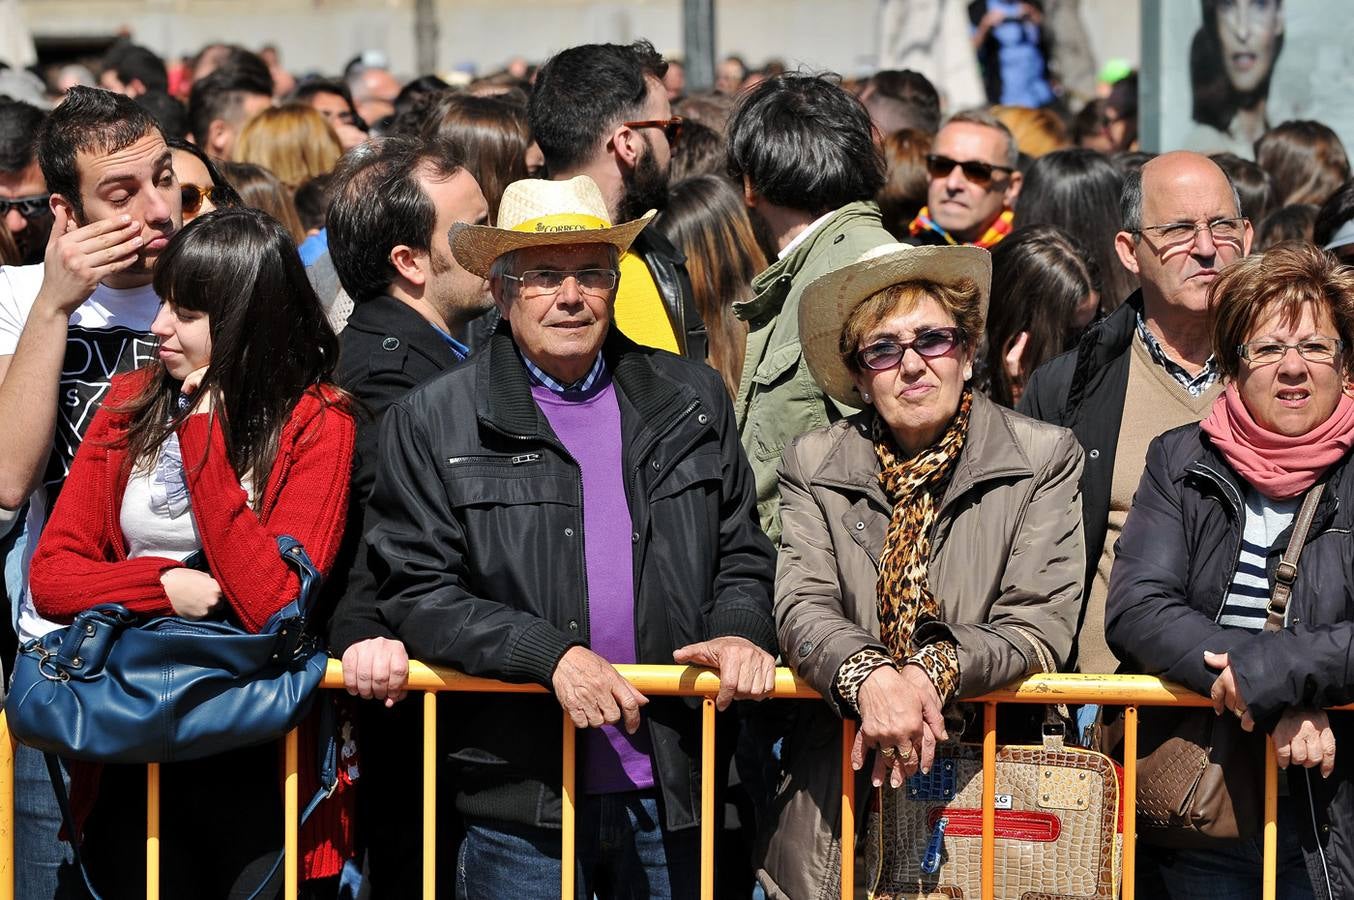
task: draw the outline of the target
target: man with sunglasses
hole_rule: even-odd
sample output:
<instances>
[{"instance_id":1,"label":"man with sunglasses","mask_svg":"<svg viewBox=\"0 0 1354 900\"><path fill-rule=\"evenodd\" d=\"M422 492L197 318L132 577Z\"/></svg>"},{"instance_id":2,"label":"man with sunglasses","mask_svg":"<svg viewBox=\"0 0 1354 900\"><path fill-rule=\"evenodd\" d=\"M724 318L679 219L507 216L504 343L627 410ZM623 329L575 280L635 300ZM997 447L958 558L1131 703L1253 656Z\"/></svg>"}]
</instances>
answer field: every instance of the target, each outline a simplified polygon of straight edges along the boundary
<instances>
[{"instance_id":1,"label":"man with sunglasses","mask_svg":"<svg viewBox=\"0 0 1354 900\"><path fill-rule=\"evenodd\" d=\"M23 265L41 262L52 222L45 179L37 162L36 135L46 115L42 110L21 101L0 97L0 217L19 250Z\"/></svg>"},{"instance_id":2,"label":"man with sunglasses","mask_svg":"<svg viewBox=\"0 0 1354 900\"><path fill-rule=\"evenodd\" d=\"M1034 372L1021 399L1020 412L1073 429L1087 454L1082 484L1087 557L1087 602L1079 638L1078 666L1085 673L1111 673L1118 665L1104 638L1104 611L1115 546L1144 468L1147 446L1159 433L1203 419L1222 387L1212 352L1208 287L1223 268L1250 252L1252 225L1241 216L1239 198L1227 174L1212 160L1196 153L1176 152L1159 156L1126 177L1121 199L1122 227L1115 240L1121 264L1139 277L1141 288L1083 337L1077 348L1046 363Z\"/></svg>"},{"instance_id":3,"label":"man with sunglasses","mask_svg":"<svg viewBox=\"0 0 1354 900\"><path fill-rule=\"evenodd\" d=\"M597 44L572 47L553 56L538 72L528 109L531 131L542 152L550 179L565 180L581 175L589 176L601 189L613 221L632 220L666 205L670 160L681 129L681 119L673 116L663 80L668 65L649 43L641 40L629 45ZM706 329L695 304L683 254L654 229L646 229L620 260L621 284L616 302L616 326L634 341L704 361L707 350Z\"/></svg>"},{"instance_id":4,"label":"man with sunglasses","mask_svg":"<svg viewBox=\"0 0 1354 900\"><path fill-rule=\"evenodd\" d=\"M457 725L446 733L458 811L466 823L455 890L462 897L546 897L560 894L560 708L578 728L577 856L580 897L699 897L698 706L677 698L647 697L619 675L617 664L691 664L718 669L722 686L715 706L765 696L773 688L775 635L770 603L775 554L757 524L752 476L735 431L730 401L719 375L707 365L639 346L611 326L619 274L616 263L652 216L613 225L598 185L581 175L568 181L518 180L503 192L497 227L457 224L449 242L457 264L487 280L505 323L476 355L393 404L385 413L363 535L379 584L371 604L415 658L481 676L536 684L551 692L506 704L490 696L445 698L441 706Z\"/></svg>"},{"instance_id":5,"label":"man with sunglasses","mask_svg":"<svg viewBox=\"0 0 1354 900\"><path fill-rule=\"evenodd\" d=\"M1022 176L1017 169L1018 153L1014 138L1007 126L984 110L955 113L938 132L926 161L929 179L927 204L909 226L908 241L920 245L970 244L989 249L1012 231L1013 210L1021 188Z\"/></svg>"}]
</instances>

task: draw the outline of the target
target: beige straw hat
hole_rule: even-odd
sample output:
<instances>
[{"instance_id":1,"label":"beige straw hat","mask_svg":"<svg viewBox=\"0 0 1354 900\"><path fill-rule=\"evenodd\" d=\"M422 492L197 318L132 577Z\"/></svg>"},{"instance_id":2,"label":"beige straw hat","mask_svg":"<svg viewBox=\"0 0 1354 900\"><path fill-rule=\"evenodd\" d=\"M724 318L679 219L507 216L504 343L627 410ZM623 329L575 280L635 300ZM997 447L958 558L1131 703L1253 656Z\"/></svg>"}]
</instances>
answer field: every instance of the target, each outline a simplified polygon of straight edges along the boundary
<instances>
[{"instance_id":1,"label":"beige straw hat","mask_svg":"<svg viewBox=\"0 0 1354 900\"><path fill-rule=\"evenodd\" d=\"M987 250L972 246L935 246L919 247L903 244L886 244L866 251L856 262L818 277L806 288L800 302L799 323L803 356L818 385L833 399L847 406L860 407L862 403L850 371L842 360L839 349L841 331L852 311L864 300L890 286L911 281L926 281L949 286L966 277L977 282L981 317L985 322L991 287L991 256Z\"/></svg>"},{"instance_id":2,"label":"beige straw hat","mask_svg":"<svg viewBox=\"0 0 1354 900\"><path fill-rule=\"evenodd\" d=\"M479 277L487 277L494 260L507 253L526 247L589 243L612 244L623 254L656 212L651 210L639 219L613 227L605 201L597 184L590 177L581 175L565 181L530 179L516 181L505 189L500 202L497 227L458 223L451 228L450 240L453 256L462 267Z\"/></svg>"}]
</instances>

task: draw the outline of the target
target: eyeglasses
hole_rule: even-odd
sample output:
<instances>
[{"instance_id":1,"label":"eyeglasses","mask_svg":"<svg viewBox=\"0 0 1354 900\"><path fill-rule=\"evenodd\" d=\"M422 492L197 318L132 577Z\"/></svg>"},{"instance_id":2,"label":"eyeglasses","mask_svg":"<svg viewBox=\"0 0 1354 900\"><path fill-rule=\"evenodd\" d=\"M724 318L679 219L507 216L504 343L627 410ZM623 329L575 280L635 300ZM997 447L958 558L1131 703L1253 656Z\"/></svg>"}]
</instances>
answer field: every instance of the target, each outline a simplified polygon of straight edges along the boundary
<instances>
[{"instance_id":1,"label":"eyeglasses","mask_svg":"<svg viewBox=\"0 0 1354 900\"><path fill-rule=\"evenodd\" d=\"M44 211L48 210L49 194L41 194L10 199L0 197L0 218L6 216L12 210L16 210L24 219L30 219Z\"/></svg>"},{"instance_id":2,"label":"eyeglasses","mask_svg":"<svg viewBox=\"0 0 1354 900\"><path fill-rule=\"evenodd\" d=\"M519 282L523 293L533 296L541 296L558 292L567 278L575 278L580 292L592 294L604 294L614 289L618 282L619 273L613 269L585 269L576 271L536 270L527 270L518 275L504 273L502 277Z\"/></svg>"},{"instance_id":3,"label":"eyeglasses","mask_svg":"<svg viewBox=\"0 0 1354 900\"><path fill-rule=\"evenodd\" d=\"M928 174L932 178L946 178L956 166L960 168L965 179L978 186L985 186L991 183L994 173L1000 171L1008 174L1014 172L1014 168L974 160L958 161L948 157L935 154L927 154L926 161Z\"/></svg>"},{"instance_id":4,"label":"eyeglasses","mask_svg":"<svg viewBox=\"0 0 1354 900\"><path fill-rule=\"evenodd\" d=\"M937 358L949 353L962 343L966 333L962 328L954 326L929 329L920 332L909 342L886 340L880 341L858 350L854 356L861 367L874 371L885 371L899 366L907 350L911 349L924 358Z\"/></svg>"},{"instance_id":5,"label":"eyeglasses","mask_svg":"<svg viewBox=\"0 0 1354 900\"><path fill-rule=\"evenodd\" d=\"M1138 235L1151 235L1168 248L1194 243L1200 231L1208 230L1214 242L1241 245L1247 219L1242 217L1216 219L1202 223L1192 223L1182 222L1151 226L1146 226L1131 232Z\"/></svg>"},{"instance_id":6,"label":"eyeglasses","mask_svg":"<svg viewBox=\"0 0 1354 900\"><path fill-rule=\"evenodd\" d=\"M214 205L220 205L221 201L217 186L213 185L207 186L201 186L190 183L182 183L180 187L182 202L182 214L193 216L197 215L201 209L204 199L210 199Z\"/></svg>"},{"instance_id":7,"label":"eyeglasses","mask_svg":"<svg viewBox=\"0 0 1354 900\"><path fill-rule=\"evenodd\" d=\"M1326 337L1313 337L1294 344L1287 344L1274 341L1253 341L1239 345L1236 350L1240 356L1253 366L1262 366L1274 364L1283 360L1290 349L1296 350L1303 359L1312 362L1325 363L1332 362L1344 348L1343 340Z\"/></svg>"},{"instance_id":8,"label":"eyeglasses","mask_svg":"<svg viewBox=\"0 0 1354 900\"><path fill-rule=\"evenodd\" d=\"M645 120L625 122L621 123L626 127L634 129L647 128L658 128L662 129L669 144L675 145L680 138L684 124L684 119L678 115L667 119Z\"/></svg>"}]
</instances>

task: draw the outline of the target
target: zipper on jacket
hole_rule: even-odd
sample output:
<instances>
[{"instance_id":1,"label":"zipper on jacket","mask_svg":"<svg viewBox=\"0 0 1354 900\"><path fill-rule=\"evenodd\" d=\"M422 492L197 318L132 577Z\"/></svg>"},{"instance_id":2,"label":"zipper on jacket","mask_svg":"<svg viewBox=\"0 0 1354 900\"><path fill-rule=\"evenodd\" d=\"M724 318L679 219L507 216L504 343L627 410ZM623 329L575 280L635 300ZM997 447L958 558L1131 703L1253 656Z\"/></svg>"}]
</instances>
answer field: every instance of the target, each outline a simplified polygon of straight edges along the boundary
<instances>
[{"instance_id":1,"label":"zipper on jacket","mask_svg":"<svg viewBox=\"0 0 1354 900\"><path fill-rule=\"evenodd\" d=\"M1313 834L1317 855L1320 861L1326 889L1326 898L1334 898L1333 886L1332 886L1325 854L1321 844L1318 822L1316 814L1314 795L1311 780L1311 769L1304 769L1303 773L1307 783L1308 804L1313 828Z\"/></svg>"},{"instance_id":2,"label":"zipper on jacket","mask_svg":"<svg viewBox=\"0 0 1354 900\"><path fill-rule=\"evenodd\" d=\"M1235 488L1213 468L1204 463L1196 462L1189 470L1214 483L1228 500L1232 501L1232 512L1236 529L1228 575L1224 583L1220 601L1214 617L1215 625L1219 622L1226 607L1231 585L1234 581L1240 560L1241 543L1244 529L1244 502Z\"/></svg>"}]
</instances>

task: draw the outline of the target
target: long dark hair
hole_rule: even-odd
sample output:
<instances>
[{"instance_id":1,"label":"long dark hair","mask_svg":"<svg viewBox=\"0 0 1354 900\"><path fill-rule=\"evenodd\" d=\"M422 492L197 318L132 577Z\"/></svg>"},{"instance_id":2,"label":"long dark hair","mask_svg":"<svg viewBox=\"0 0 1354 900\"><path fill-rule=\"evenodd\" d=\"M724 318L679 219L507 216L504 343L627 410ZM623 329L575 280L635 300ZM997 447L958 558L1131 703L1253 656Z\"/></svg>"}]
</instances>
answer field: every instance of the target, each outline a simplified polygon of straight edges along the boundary
<instances>
[{"instance_id":1,"label":"long dark hair","mask_svg":"<svg viewBox=\"0 0 1354 900\"><path fill-rule=\"evenodd\" d=\"M741 194L726 177L704 174L672 184L667 205L651 224L685 254L695 302L708 333L708 363L720 373L731 395L736 394L741 377L748 326L733 315L732 304L752 297L751 280L768 265L758 244Z\"/></svg>"},{"instance_id":2,"label":"long dark hair","mask_svg":"<svg viewBox=\"0 0 1354 900\"><path fill-rule=\"evenodd\" d=\"M212 358L198 391L215 391L212 415L220 416L228 459L238 476L250 474L256 487L255 504L259 504L276 455L281 429L305 392L320 384L332 385L339 341L328 323L289 234L273 218L253 208L220 209L198 217L173 237L155 267L153 286L158 296L176 307L205 313L209 318ZM166 439L192 412L178 409L180 383L159 365L144 390L119 411L131 418L125 439L130 466L144 465L153 459ZM327 403L346 403L345 395L331 386L322 395Z\"/></svg>"},{"instance_id":3,"label":"long dark hair","mask_svg":"<svg viewBox=\"0 0 1354 900\"><path fill-rule=\"evenodd\" d=\"M1078 306L1092 290L1101 290L1096 259L1063 230L1047 224L1016 229L995 247L992 254L993 272L992 291L982 353L986 390L993 401L1008 407L1015 405L1017 392L1036 367L1073 346L1079 336L1072 319ZM1007 373L1004 358L1012 340L1022 331L1030 333L1021 357L1022 379L1014 379Z\"/></svg>"},{"instance_id":4,"label":"long dark hair","mask_svg":"<svg viewBox=\"0 0 1354 900\"><path fill-rule=\"evenodd\" d=\"M1284 36L1280 34L1276 39L1273 57L1263 82L1251 91L1241 92L1234 87L1228 77L1223 62L1223 52L1219 35L1218 0L1201 0L1202 24L1192 40L1189 61L1192 92L1192 119L1226 133L1230 133L1230 125L1238 110L1251 108L1268 95L1275 64L1282 49Z\"/></svg>"}]
</instances>

